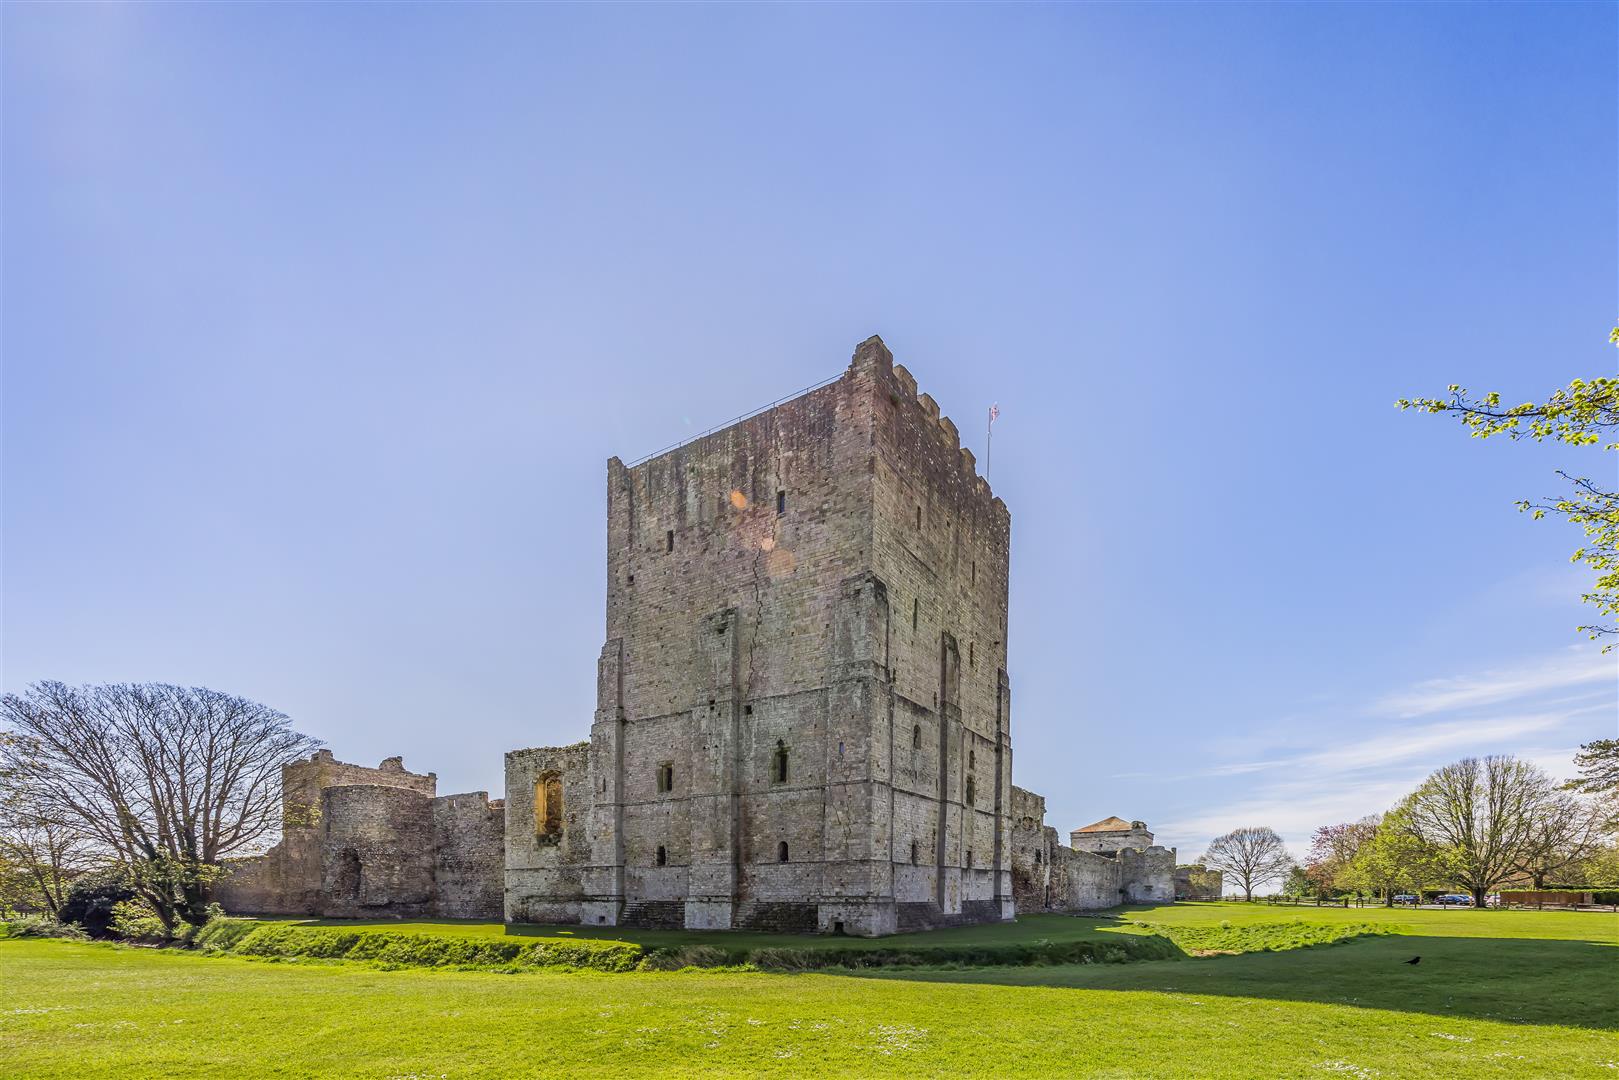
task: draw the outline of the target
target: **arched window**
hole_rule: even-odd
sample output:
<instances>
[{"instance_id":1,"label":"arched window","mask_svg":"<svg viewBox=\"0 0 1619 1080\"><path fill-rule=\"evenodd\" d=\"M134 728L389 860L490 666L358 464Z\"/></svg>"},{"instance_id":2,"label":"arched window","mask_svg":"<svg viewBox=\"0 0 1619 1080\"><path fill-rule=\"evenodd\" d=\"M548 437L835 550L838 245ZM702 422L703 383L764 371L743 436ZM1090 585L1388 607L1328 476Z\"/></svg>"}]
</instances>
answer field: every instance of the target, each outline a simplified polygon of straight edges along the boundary
<instances>
[{"instance_id":1,"label":"arched window","mask_svg":"<svg viewBox=\"0 0 1619 1080\"><path fill-rule=\"evenodd\" d=\"M971 769L975 767L975 751L969 748L968 757L968 768Z\"/></svg>"},{"instance_id":2,"label":"arched window","mask_svg":"<svg viewBox=\"0 0 1619 1080\"><path fill-rule=\"evenodd\" d=\"M656 850L656 865L661 867L667 865L667 854L665 846L658 846Z\"/></svg>"},{"instance_id":3,"label":"arched window","mask_svg":"<svg viewBox=\"0 0 1619 1080\"><path fill-rule=\"evenodd\" d=\"M772 769L771 774L773 782L782 783L788 781L788 751L783 741L778 741L772 760Z\"/></svg>"},{"instance_id":4,"label":"arched window","mask_svg":"<svg viewBox=\"0 0 1619 1080\"><path fill-rule=\"evenodd\" d=\"M965 801L968 806L974 805L975 801L975 787L973 778L969 776L966 781L965 790Z\"/></svg>"},{"instance_id":5,"label":"arched window","mask_svg":"<svg viewBox=\"0 0 1619 1080\"><path fill-rule=\"evenodd\" d=\"M536 835L553 836L560 834L563 826L563 796L560 776L555 771L542 774L536 781L534 788L534 812Z\"/></svg>"},{"instance_id":6,"label":"arched window","mask_svg":"<svg viewBox=\"0 0 1619 1080\"><path fill-rule=\"evenodd\" d=\"M787 841L781 841L778 845L777 856L778 854L778 862L786 864L789 860L789 850Z\"/></svg>"},{"instance_id":7,"label":"arched window","mask_svg":"<svg viewBox=\"0 0 1619 1080\"><path fill-rule=\"evenodd\" d=\"M921 740L922 734L920 725L918 724L913 727L913 732L912 745L913 749L919 749L921 746Z\"/></svg>"}]
</instances>

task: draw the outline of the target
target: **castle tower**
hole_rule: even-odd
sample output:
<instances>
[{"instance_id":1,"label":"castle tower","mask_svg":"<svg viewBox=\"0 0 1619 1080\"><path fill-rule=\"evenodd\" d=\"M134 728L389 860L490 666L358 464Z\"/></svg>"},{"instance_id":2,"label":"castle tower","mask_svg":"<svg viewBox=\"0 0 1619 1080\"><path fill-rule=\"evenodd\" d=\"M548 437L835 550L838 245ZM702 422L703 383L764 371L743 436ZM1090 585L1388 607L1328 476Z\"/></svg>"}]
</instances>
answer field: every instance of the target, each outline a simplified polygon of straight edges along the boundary
<instances>
[{"instance_id":1,"label":"castle tower","mask_svg":"<svg viewBox=\"0 0 1619 1080\"><path fill-rule=\"evenodd\" d=\"M588 752L588 859L580 874L579 921L706 928L747 927L869 934L1012 917L1008 812L1011 768L1006 641L1009 514L981 478L949 421L875 336L860 345L843 377L790 401L647 461L608 465L607 640L600 660L598 705Z\"/></svg>"}]
</instances>

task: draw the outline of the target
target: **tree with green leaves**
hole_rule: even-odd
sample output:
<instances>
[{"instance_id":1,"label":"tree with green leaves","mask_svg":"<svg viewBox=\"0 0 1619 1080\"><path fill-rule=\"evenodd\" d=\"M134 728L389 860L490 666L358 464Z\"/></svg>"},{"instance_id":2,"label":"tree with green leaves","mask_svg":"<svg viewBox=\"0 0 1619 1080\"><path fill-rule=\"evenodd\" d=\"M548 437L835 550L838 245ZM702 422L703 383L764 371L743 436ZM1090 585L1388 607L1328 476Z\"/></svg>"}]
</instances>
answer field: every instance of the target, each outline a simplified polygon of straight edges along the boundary
<instances>
[{"instance_id":1,"label":"tree with green leaves","mask_svg":"<svg viewBox=\"0 0 1619 1080\"><path fill-rule=\"evenodd\" d=\"M1550 777L1532 764L1510 756L1494 755L1483 758L1468 758L1434 771L1402 804L1399 818L1410 835L1438 852L1445 878L1472 893L1476 908L1483 909L1487 894L1524 874L1524 859L1537 843L1537 831L1552 813L1557 791Z\"/></svg>"},{"instance_id":2,"label":"tree with green leaves","mask_svg":"<svg viewBox=\"0 0 1619 1080\"><path fill-rule=\"evenodd\" d=\"M1566 785L1572 790L1595 796L1619 796L1619 739L1603 739L1583 744L1573 760L1580 776Z\"/></svg>"},{"instance_id":3,"label":"tree with green leaves","mask_svg":"<svg viewBox=\"0 0 1619 1080\"><path fill-rule=\"evenodd\" d=\"M1439 851L1411 833L1402 808L1397 808L1383 817L1374 833L1357 848L1352 859L1342 872L1342 880L1347 886L1383 896L1385 906L1392 906L1394 895L1403 891L1419 895L1424 887L1441 879L1443 869Z\"/></svg>"},{"instance_id":4,"label":"tree with green leaves","mask_svg":"<svg viewBox=\"0 0 1619 1080\"><path fill-rule=\"evenodd\" d=\"M1571 446L1596 446L1608 451L1619 450L1619 440L1613 437L1619 430L1619 379L1603 376L1590 380L1574 379L1567 387L1554 391L1545 401L1506 406L1496 391L1475 398L1462 386L1451 384L1447 398L1414 398L1397 401L1399 408L1454 415L1476 439L1503 436L1513 440L1555 441ZM1619 494L1611 485L1558 470L1570 488L1561 495L1538 500L1519 500L1518 509L1540 519L1555 514L1582 528L1586 539L1570 559L1588 566L1597 574L1593 588L1581 597L1605 617L1619 617ZM1597 640L1619 637L1619 626L1601 621L1576 628ZM1618 326L1610 333L1610 342L1619 346ZM1604 652L1614 648L1619 641L1606 640Z\"/></svg>"}]
</instances>

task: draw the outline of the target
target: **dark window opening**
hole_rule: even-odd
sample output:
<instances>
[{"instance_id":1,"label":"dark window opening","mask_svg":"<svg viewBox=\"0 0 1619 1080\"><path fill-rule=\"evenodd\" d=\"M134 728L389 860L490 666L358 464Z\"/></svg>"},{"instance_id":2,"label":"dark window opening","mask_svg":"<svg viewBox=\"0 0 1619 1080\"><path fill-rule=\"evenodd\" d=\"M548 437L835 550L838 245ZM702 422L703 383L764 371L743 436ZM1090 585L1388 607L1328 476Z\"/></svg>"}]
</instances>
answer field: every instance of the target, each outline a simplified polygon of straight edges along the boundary
<instances>
[{"instance_id":1,"label":"dark window opening","mask_svg":"<svg viewBox=\"0 0 1619 1080\"><path fill-rule=\"evenodd\" d=\"M973 779L969 777L966 782L965 791L965 801L968 806L974 805L975 799L975 788Z\"/></svg>"},{"instance_id":2,"label":"dark window opening","mask_svg":"<svg viewBox=\"0 0 1619 1080\"><path fill-rule=\"evenodd\" d=\"M922 511L920 506L915 507L915 528L920 529L922 525Z\"/></svg>"},{"instance_id":3,"label":"dark window opening","mask_svg":"<svg viewBox=\"0 0 1619 1080\"><path fill-rule=\"evenodd\" d=\"M776 512L778 516L784 515L786 508L786 492L783 490L777 492L776 505Z\"/></svg>"},{"instance_id":4,"label":"dark window opening","mask_svg":"<svg viewBox=\"0 0 1619 1080\"><path fill-rule=\"evenodd\" d=\"M774 782L783 783L788 780L788 751L783 742L778 741L772 760L772 778Z\"/></svg>"},{"instance_id":5,"label":"dark window opening","mask_svg":"<svg viewBox=\"0 0 1619 1080\"><path fill-rule=\"evenodd\" d=\"M968 768L971 769L975 766L975 751L969 748L968 755Z\"/></svg>"},{"instance_id":6,"label":"dark window opening","mask_svg":"<svg viewBox=\"0 0 1619 1080\"><path fill-rule=\"evenodd\" d=\"M656 850L656 865L661 867L667 865L667 853L665 847L659 846Z\"/></svg>"},{"instance_id":7,"label":"dark window opening","mask_svg":"<svg viewBox=\"0 0 1619 1080\"><path fill-rule=\"evenodd\" d=\"M753 713L753 706L750 704L744 706L744 711L745 715L751 716Z\"/></svg>"},{"instance_id":8,"label":"dark window opening","mask_svg":"<svg viewBox=\"0 0 1619 1080\"><path fill-rule=\"evenodd\" d=\"M673 530L668 530L666 533L666 551L671 553L674 549L674 534Z\"/></svg>"},{"instance_id":9,"label":"dark window opening","mask_svg":"<svg viewBox=\"0 0 1619 1080\"><path fill-rule=\"evenodd\" d=\"M970 563L970 583L974 585L976 584L976 562L974 561Z\"/></svg>"},{"instance_id":10,"label":"dark window opening","mask_svg":"<svg viewBox=\"0 0 1619 1080\"><path fill-rule=\"evenodd\" d=\"M913 599L912 626L913 630L917 629L919 621L919 599Z\"/></svg>"},{"instance_id":11,"label":"dark window opening","mask_svg":"<svg viewBox=\"0 0 1619 1080\"><path fill-rule=\"evenodd\" d=\"M845 745L843 741L839 741L838 746L838 755L840 758L844 757L845 751Z\"/></svg>"},{"instance_id":12,"label":"dark window opening","mask_svg":"<svg viewBox=\"0 0 1619 1080\"><path fill-rule=\"evenodd\" d=\"M666 763L659 766L657 774L657 792L662 793L672 792L673 782L673 768L672 763Z\"/></svg>"},{"instance_id":13,"label":"dark window opening","mask_svg":"<svg viewBox=\"0 0 1619 1080\"><path fill-rule=\"evenodd\" d=\"M922 734L920 724L913 726L912 749L920 749L921 743Z\"/></svg>"},{"instance_id":14,"label":"dark window opening","mask_svg":"<svg viewBox=\"0 0 1619 1080\"><path fill-rule=\"evenodd\" d=\"M834 935L841 935L845 934L844 922L840 920L835 920L833 923L833 927L832 931Z\"/></svg>"},{"instance_id":15,"label":"dark window opening","mask_svg":"<svg viewBox=\"0 0 1619 1080\"><path fill-rule=\"evenodd\" d=\"M969 848L966 852L965 864L967 868L973 868L973 852Z\"/></svg>"},{"instance_id":16,"label":"dark window opening","mask_svg":"<svg viewBox=\"0 0 1619 1080\"><path fill-rule=\"evenodd\" d=\"M969 642L969 667L975 667L975 642Z\"/></svg>"},{"instance_id":17,"label":"dark window opening","mask_svg":"<svg viewBox=\"0 0 1619 1080\"><path fill-rule=\"evenodd\" d=\"M913 865L917 864L919 860L919 853L917 841L913 840L910 846L910 860Z\"/></svg>"},{"instance_id":18,"label":"dark window opening","mask_svg":"<svg viewBox=\"0 0 1619 1080\"><path fill-rule=\"evenodd\" d=\"M627 577L627 583L633 586L635 578L633 574L629 574Z\"/></svg>"},{"instance_id":19,"label":"dark window opening","mask_svg":"<svg viewBox=\"0 0 1619 1080\"><path fill-rule=\"evenodd\" d=\"M789 860L789 849L786 841L781 841L778 845L777 854L778 862L786 864Z\"/></svg>"},{"instance_id":20,"label":"dark window opening","mask_svg":"<svg viewBox=\"0 0 1619 1080\"><path fill-rule=\"evenodd\" d=\"M1034 862L1036 865L1040 865L1042 861L1042 855L1041 851L1037 850L1034 853Z\"/></svg>"}]
</instances>

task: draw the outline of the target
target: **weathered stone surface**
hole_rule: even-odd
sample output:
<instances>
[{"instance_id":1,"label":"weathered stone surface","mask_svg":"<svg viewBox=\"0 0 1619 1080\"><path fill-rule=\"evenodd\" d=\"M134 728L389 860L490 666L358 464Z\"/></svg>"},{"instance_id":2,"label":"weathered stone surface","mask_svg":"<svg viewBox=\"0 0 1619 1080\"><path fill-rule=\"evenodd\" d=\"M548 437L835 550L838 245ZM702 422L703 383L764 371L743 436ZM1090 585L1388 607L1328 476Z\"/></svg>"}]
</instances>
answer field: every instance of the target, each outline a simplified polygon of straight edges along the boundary
<instances>
[{"instance_id":1,"label":"weathered stone surface","mask_svg":"<svg viewBox=\"0 0 1619 1080\"><path fill-rule=\"evenodd\" d=\"M264 856L236 861L215 889L215 898L228 912L338 916L413 916L494 917L502 911L504 809L481 792L435 798L436 776L408 773L399 758L388 758L376 769L339 762L326 750L283 767L283 838Z\"/></svg>"},{"instance_id":2,"label":"weathered stone surface","mask_svg":"<svg viewBox=\"0 0 1619 1080\"><path fill-rule=\"evenodd\" d=\"M1220 900L1223 894L1223 875L1221 871L1207 868L1201 864L1176 865L1174 873L1175 900L1203 901Z\"/></svg>"},{"instance_id":3,"label":"weathered stone surface","mask_svg":"<svg viewBox=\"0 0 1619 1080\"><path fill-rule=\"evenodd\" d=\"M1044 797L1017 787L1012 788L1014 893L1019 911L1073 911L1102 909L1125 903L1165 902L1174 899L1174 850L1155 845L1143 822L1120 822L1122 829L1088 827L1072 831L1074 847L1059 844L1056 830L1044 824Z\"/></svg>"},{"instance_id":4,"label":"weathered stone surface","mask_svg":"<svg viewBox=\"0 0 1619 1080\"><path fill-rule=\"evenodd\" d=\"M876 337L861 344L840 380L646 462L608 466L607 640L600 662L597 711L587 749L523 750L508 756L507 917L667 924L677 903L684 926L802 928L872 935L916 926L1010 918L1010 684L1005 670L1009 516L960 447L955 428ZM536 768L557 770L567 808L560 837L533 843Z\"/></svg>"}]
</instances>

